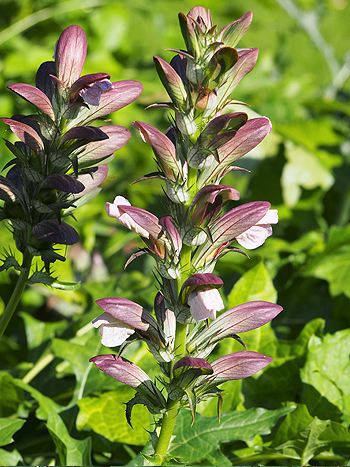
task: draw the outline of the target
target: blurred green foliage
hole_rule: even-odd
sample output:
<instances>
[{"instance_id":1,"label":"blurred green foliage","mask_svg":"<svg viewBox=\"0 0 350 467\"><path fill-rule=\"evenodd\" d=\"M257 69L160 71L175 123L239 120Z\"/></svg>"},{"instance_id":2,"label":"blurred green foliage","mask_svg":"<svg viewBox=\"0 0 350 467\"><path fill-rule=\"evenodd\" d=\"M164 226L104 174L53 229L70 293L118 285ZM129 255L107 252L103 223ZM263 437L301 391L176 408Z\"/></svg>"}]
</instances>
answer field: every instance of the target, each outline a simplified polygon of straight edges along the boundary
<instances>
[{"instance_id":1,"label":"blurred green foliage","mask_svg":"<svg viewBox=\"0 0 350 467\"><path fill-rule=\"evenodd\" d=\"M203 404L195 433L186 412L181 415L176 429L178 444L172 448L179 463L214 465L259 464L270 465L346 465L350 452L349 432L350 275L350 103L349 0L208 0L201 3L210 8L217 23L223 25L251 9L255 18L240 47L260 47L259 64L239 87L234 98L248 103L253 111L271 118L274 129L268 140L239 163L253 173L228 175L226 180L241 191L243 200L269 200L281 215L273 237L248 258L227 254L216 272L224 278L228 306L254 299L276 300L286 309L273 324L247 334L247 347L274 357L272 365L259 375L242 382L226 383L223 425L216 421L214 401ZM134 434L125 423L122 402L129 391L91 367L87 358L102 351L95 331L88 324L98 313L95 299L108 296L122 296L151 307L155 289L151 259L140 259L123 272L124 262L140 241L118 225L104 213L104 202L121 193L134 204L165 215L161 185L154 180L131 185L132 181L155 169L150 148L143 144L133 129L133 139L116 156L103 189L97 198L77 211L75 226L80 232L82 241L67 252L67 262L56 265L56 274L62 281L81 282L81 287L71 291L52 289L37 285L28 288L17 315L0 346L0 465L34 465L143 464L143 456L137 456L147 438L149 421L141 408ZM146 88L138 102L112 116L112 121L129 127L133 120L146 120L164 131L170 118L163 110L145 110L146 105L166 99L152 63L152 55L172 56L166 48L182 48L176 12L190 10L192 1L164 0L85 0L0 0L0 112L2 116L33 112L32 108L9 93L5 86L13 82L32 82L39 63L50 59L59 33L70 24L80 24L87 32L90 47L84 72L98 71L111 73L113 80L138 79ZM141 364L151 374L157 368L143 347L134 344L128 347L124 355ZM0 312L9 297L15 277L0 272ZM13 248L8 226L0 224L1 248ZM238 342L223 342L219 354L240 349ZM1 140L1 168L11 157ZM9 131L1 124L2 138L11 138Z\"/></svg>"}]
</instances>

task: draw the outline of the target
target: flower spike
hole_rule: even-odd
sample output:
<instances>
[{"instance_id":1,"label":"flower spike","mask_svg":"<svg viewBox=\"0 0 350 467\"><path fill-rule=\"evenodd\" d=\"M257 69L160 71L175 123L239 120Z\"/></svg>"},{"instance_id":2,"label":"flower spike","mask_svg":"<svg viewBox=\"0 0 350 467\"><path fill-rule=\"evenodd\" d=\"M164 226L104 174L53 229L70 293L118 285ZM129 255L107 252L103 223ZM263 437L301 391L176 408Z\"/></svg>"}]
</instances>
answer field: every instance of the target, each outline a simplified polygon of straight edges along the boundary
<instances>
[{"instance_id":1,"label":"flower spike","mask_svg":"<svg viewBox=\"0 0 350 467\"><path fill-rule=\"evenodd\" d=\"M225 282L213 272L219 259L228 252L245 254L241 247L251 249L262 245L272 232L272 225L278 222L277 210L272 208L268 201L256 201L239 204L240 192L221 180L229 173L250 171L235 164L264 140L271 130L271 121L266 117L248 118L247 113L230 111L227 106L238 102L232 94L241 81L254 67L258 57L258 50L254 48L235 48L250 24L253 15L249 12L221 29L214 24L209 9L196 5L187 14L179 13L179 22L186 50L168 49L175 54L169 63L160 57L154 57L155 68L171 101L148 106L171 112L170 125L165 134L144 121L133 122L144 142L151 146L155 156L156 167L154 171L136 180L140 182L154 177L164 185L165 201L159 203L161 218L146 210L132 206L126 198L119 196L106 205L107 213L129 229L139 234L145 246L133 253L127 264L140 255L149 254L154 260L154 274L158 283L153 313L146 312L140 305L121 299L102 299L97 302L105 313L94 320L94 326L99 328L104 345L120 345L131 339L144 341L159 365L162 377L156 379L162 384L167 399L137 366L111 356L94 357L93 361L106 373L118 380L136 388L136 395L127 404L127 418L129 422L132 406L142 404L163 420L160 435L154 432L155 457L149 461L160 466L171 460L166 456L172 433L169 427L175 420L178 410L185 405L189 407L194 421L198 402L213 396L221 397L220 385L225 381L246 378L258 372L271 362L271 358L250 350L219 357L212 362L211 353L222 339L233 338L244 344L239 334L265 325L283 310L279 305L260 301L244 303L225 311L225 304L220 292ZM100 81L76 83L72 99L73 107L83 98L88 105L76 114L75 123L86 127L90 115L103 116L104 103L115 105L119 95L109 101L115 86L100 93L99 85L110 78L102 77ZM76 153L80 161L88 158L89 148L94 147L96 164L114 143L106 139L96 140L83 147L79 146ZM104 126L101 131L110 134Z\"/></svg>"}]
</instances>

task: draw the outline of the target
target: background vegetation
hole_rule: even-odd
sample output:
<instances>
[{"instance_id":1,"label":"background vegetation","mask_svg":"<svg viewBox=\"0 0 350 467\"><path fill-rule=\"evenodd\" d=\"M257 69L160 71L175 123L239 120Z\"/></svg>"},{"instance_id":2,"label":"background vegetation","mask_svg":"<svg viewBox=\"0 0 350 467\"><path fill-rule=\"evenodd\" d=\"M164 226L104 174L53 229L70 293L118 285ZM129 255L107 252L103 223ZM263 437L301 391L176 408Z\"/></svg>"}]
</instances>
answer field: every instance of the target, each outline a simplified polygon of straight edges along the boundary
<instances>
[{"instance_id":1,"label":"background vegetation","mask_svg":"<svg viewBox=\"0 0 350 467\"><path fill-rule=\"evenodd\" d=\"M242 201L269 200L280 212L280 221L272 237L247 260L239 255L227 255L216 272L225 279L227 307L253 299L276 300L286 309L273 324L246 334L247 347L274 357L273 365L257 376L241 382L226 383L223 420L217 423L215 401L202 405L194 429L186 410L178 419L173 455L181 463L209 465L263 464L270 465L346 465L350 452L350 223L350 146L349 135L350 111L350 58L349 43L350 5L348 0L215 0L202 2L221 26L251 9L255 18L240 46L259 47L261 56L255 69L241 84L234 98L247 102L255 112L271 117L274 133L240 164L252 171L251 175L230 174L226 180L242 192ZM129 182L155 169L152 155L133 130L133 140L116 155L101 195L77 212L75 226L81 235L81 243L68 250L66 263L56 265L56 274L61 281L82 284L65 290L33 285L27 290L17 314L0 345L0 465L104 465L143 464L139 452L147 440L150 421L144 408L135 408L133 431L124 421L124 403L133 393L90 366L88 358L102 351L97 334L88 324L99 312L93 301L104 296L124 296L150 307L155 288L151 259L140 259L123 272L123 263L137 245L138 238L118 225L104 213L104 202L121 193L134 204L164 215L161 185L154 180L133 185ZM133 120L147 121L161 129L167 128L168 116L161 110L145 110L146 105L166 99L152 63L152 55L171 56L164 48L182 48L176 12L190 10L193 1L94 0L78 1L28 0L0 0L0 112L3 117L32 110L5 89L10 82L32 82L39 63L50 59L59 33L69 24L81 24L89 36L89 52L85 71L108 71L114 80L139 79L146 89L138 102L117 113L113 121L129 127ZM152 374L153 362L139 343L125 352ZM0 313L9 297L16 277L0 272ZM6 225L0 224L1 249L11 249L11 235ZM237 342L226 341L217 352L239 350ZM0 141L1 168L11 156ZM1 135L8 139L11 133L1 124Z\"/></svg>"}]
</instances>

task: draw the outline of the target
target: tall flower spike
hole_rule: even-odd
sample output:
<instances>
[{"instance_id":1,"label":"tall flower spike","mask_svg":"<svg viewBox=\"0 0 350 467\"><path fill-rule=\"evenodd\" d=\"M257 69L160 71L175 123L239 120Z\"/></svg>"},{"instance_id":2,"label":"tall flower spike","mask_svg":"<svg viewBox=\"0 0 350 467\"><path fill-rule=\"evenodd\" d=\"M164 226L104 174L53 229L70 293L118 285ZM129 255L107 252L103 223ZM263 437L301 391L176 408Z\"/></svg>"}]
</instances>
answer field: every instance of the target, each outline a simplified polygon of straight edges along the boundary
<instances>
[{"instance_id":1,"label":"tall flower spike","mask_svg":"<svg viewBox=\"0 0 350 467\"><path fill-rule=\"evenodd\" d=\"M187 50L170 49L176 54L168 64L162 57L154 57L156 71L171 101L150 106L171 111L170 126L165 134L147 123L138 121L134 123L142 138L153 149L158 170L140 179L158 178L164 184L165 202L158 203L163 215L159 218L146 210L132 206L124 197L117 196L113 203L107 203L107 213L131 230L137 232L146 246L133 254L131 259L147 253L153 257L158 290L154 303L155 323L147 331L139 330L118 314L116 334L124 333L118 342L132 333L132 339L142 339L160 365L161 377L157 377L167 395L167 400L158 394L156 385L147 381L137 387L136 395L127 405L127 416L129 421L132 407L137 403L145 404L151 412L162 416L160 433L153 433L154 464L172 463L167 454L178 411L183 405L189 405L194 421L197 404L202 400L219 394L218 385L227 380L245 378L261 370L272 360L268 357L252 351L239 352L221 357L211 363L210 354L221 340L254 329L267 323L283 310L279 305L257 301L243 304L219 314L225 307L219 290L224 285L222 279L212 273L218 260L228 252L243 252L241 247L250 249L260 246L272 232L271 225L277 222L277 211L266 201L256 201L237 205L241 193L221 180L231 171L250 172L234 164L259 144L271 132L271 122L266 116L249 119L246 113L233 111L232 93L244 77L253 69L258 57L258 50L253 48L236 49L236 45L248 28L253 17L250 12L221 29L214 25L208 9L197 5L187 14L179 13L179 22ZM108 357L102 370L121 381L120 370L123 364ZM100 106L112 91L108 89L100 98ZM148 391L145 399L144 386L151 388L152 396ZM112 325L108 319L99 327Z\"/></svg>"},{"instance_id":2,"label":"tall flower spike","mask_svg":"<svg viewBox=\"0 0 350 467\"><path fill-rule=\"evenodd\" d=\"M21 116L1 119L20 141L5 143L14 157L6 167L11 167L0 184L0 196L4 203L0 210L2 219L10 222L16 247L23 255L23 267L21 281L28 278L33 257L40 257L49 275L51 262L66 259L57 252L56 244L69 245L78 241L78 232L63 220L77 207L96 195L107 175L107 166L100 163L126 144L131 135L126 128L111 125L99 127L85 125L134 101L142 91L142 85L135 81L109 82L110 75L106 73L97 73L81 76L87 52L87 36L80 26L70 26L61 33L56 46L54 62L44 62L39 68L36 75L36 86L24 83L15 83L8 86L11 91L36 107L38 114L29 117ZM0 320L0 337L4 331L20 299L16 296L9 304ZM43 272L43 280L46 285L49 280ZM25 287L19 287L20 292Z\"/></svg>"}]
</instances>

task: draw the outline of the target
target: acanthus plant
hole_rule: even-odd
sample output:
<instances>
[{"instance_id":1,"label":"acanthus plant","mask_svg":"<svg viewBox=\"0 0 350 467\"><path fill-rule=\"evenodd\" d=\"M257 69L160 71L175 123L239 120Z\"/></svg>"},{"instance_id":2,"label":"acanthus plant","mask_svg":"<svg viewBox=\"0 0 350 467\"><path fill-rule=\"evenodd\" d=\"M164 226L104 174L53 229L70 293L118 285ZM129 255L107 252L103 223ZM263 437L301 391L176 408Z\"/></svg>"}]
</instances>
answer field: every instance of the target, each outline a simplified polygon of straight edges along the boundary
<instances>
[{"instance_id":1,"label":"acanthus plant","mask_svg":"<svg viewBox=\"0 0 350 467\"><path fill-rule=\"evenodd\" d=\"M145 122L134 122L143 139L153 150L159 171L144 177L158 177L164 184L169 215L159 218L146 210L133 206L121 195L106 205L107 213L124 226L140 235L146 247L133 254L128 263L144 253L154 257L159 289L154 301L154 312L145 309L140 305L124 298L102 298L97 303L104 312L92 322L102 335L102 343L109 347L121 346L118 355L107 354L94 357L90 360L101 370L121 382L135 388L137 394L127 404L126 414L129 421L134 404L144 404L155 417L156 428L152 438L154 453L150 461L157 466L170 460L167 455L178 411L182 407L190 407L194 419L197 403L209 397L221 397L220 384L229 380L245 378L257 372L270 363L271 358L253 351L241 351L214 360L210 355L223 338L241 339L238 335L266 324L282 311L281 305L260 301L245 303L226 311L219 291L224 282L213 273L217 261L228 252L244 253L244 249L258 248L272 233L272 225L278 222L277 212L266 200L235 205L241 195L235 188L221 183L223 177L231 171L245 170L234 165L236 161L253 149L269 134L272 127L267 117L249 119L244 112L225 112L226 107L232 103L231 95L242 78L251 71L257 60L257 49L237 49L236 45L251 23L252 14L248 13L222 29L213 25L209 10L196 6L186 15L180 13L179 20L187 50L173 50L176 54L169 64L159 56L154 58L157 72L172 102L153 105L172 111L172 124L165 134ZM140 368L122 357L122 349L135 338L146 342L162 371L157 384Z\"/></svg>"},{"instance_id":2,"label":"acanthus plant","mask_svg":"<svg viewBox=\"0 0 350 467\"><path fill-rule=\"evenodd\" d=\"M9 221L16 247L24 255L21 266L10 253L5 256L1 269L15 268L19 273L18 281L8 304L0 320L0 336L3 334L18 304L27 281L50 283L52 279L50 266L57 260L64 261L65 257L57 251L56 245L69 245L78 241L79 237L75 229L64 220L79 206L88 201L100 191L99 187L107 175L107 163L114 152L126 144L131 135L128 129L117 125L92 126L93 122L133 102L142 91L142 85L136 81L111 82L109 73L100 73L81 75L87 52L87 39L84 30L78 26L70 26L63 31L56 45L54 60L41 63L36 75L36 86L20 83L9 85L9 89L37 108L38 113L30 116L15 115L11 118L1 118L19 140L13 144L9 141L5 142L14 157L3 169L8 169L6 176L0 176L0 198L4 203L0 210L0 219ZM44 264L45 271L36 271L29 277L34 257L39 257Z\"/></svg>"}]
</instances>

